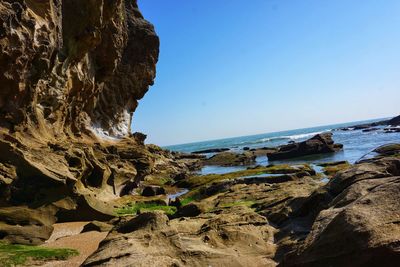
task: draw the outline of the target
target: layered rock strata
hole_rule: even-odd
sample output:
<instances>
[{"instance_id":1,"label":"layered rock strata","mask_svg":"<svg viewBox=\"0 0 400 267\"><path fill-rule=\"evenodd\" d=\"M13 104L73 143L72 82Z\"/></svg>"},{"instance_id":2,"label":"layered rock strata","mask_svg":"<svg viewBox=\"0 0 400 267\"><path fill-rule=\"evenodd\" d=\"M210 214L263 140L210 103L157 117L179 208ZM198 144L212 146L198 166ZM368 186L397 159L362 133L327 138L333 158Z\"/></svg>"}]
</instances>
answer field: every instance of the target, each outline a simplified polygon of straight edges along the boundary
<instances>
[{"instance_id":1,"label":"layered rock strata","mask_svg":"<svg viewBox=\"0 0 400 267\"><path fill-rule=\"evenodd\" d=\"M51 231L51 225L55 220L107 219L113 216L112 201L121 196L129 194L148 176L173 178L194 168L195 159L188 159L184 156L163 151L155 146L144 145L145 134L130 134L130 126L133 112L155 78L159 49L159 40L152 25L143 18L135 0L101 0L97 1L59 0L6 0L0 2L0 202L0 237L21 243L39 243L47 239ZM26 218L9 211L23 209ZM40 232L31 229L43 228Z\"/></svg>"}]
</instances>

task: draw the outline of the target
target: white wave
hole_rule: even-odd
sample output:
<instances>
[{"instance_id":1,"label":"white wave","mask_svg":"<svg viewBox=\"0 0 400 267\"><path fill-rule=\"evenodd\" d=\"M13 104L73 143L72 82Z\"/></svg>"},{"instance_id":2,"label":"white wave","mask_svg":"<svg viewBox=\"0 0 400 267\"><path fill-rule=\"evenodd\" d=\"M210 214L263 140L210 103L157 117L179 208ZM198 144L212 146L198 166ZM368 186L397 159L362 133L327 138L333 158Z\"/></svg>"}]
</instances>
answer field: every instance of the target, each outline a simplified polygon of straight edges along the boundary
<instances>
[{"instance_id":1,"label":"white wave","mask_svg":"<svg viewBox=\"0 0 400 267\"><path fill-rule=\"evenodd\" d=\"M318 134L331 131L331 129L328 129L324 131L313 132L309 133L299 134L287 136L281 136L269 137L260 139L253 141L248 141L240 143L243 145L246 144L255 144L266 143L275 141L286 140L290 140L294 141L296 140L310 138Z\"/></svg>"}]
</instances>

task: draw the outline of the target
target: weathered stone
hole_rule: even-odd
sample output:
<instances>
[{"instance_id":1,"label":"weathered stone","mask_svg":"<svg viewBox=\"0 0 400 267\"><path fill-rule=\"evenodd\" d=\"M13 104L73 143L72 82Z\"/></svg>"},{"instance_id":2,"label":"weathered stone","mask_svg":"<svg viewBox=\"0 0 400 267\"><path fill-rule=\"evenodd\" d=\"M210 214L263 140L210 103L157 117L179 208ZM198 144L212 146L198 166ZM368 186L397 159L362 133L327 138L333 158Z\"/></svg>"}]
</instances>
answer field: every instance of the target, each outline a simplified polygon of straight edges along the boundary
<instances>
[{"instance_id":1,"label":"weathered stone","mask_svg":"<svg viewBox=\"0 0 400 267\"><path fill-rule=\"evenodd\" d=\"M299 143L295 143L284 145L279 147L278 151L267 154L269 160L277 160L286 159L303 156L315 154L328 153L336 152L342 149L343 145L339 144L334 144L334 141L332 139L332 133L322 133L324 134L319 134L305 141Z\"/></svg>"},{"instance_id":2,"label":"weathered stone","mask_svg":"<svg viewBox=\"0 0 400 267\"><path fill-rule=\"evenodd\" d=\"M41 208L37 209L32 209L25 206L15 206L11 207L0 207L0 239L12 243L35 245L41 244L49 238L53 230L52 226L56 220L55 214L56 208L54 207Z\"/></svg>"},{"instance_id":3,"label":"weathered stone","mask_svg":"<svg viewBox=\"0 0 400 267\"><path fill-rule=\"evenodd\" d=\"M208 159L204 160L204 164L207 165L231 166L249 165L254 164L256 160L256 156L252 153L250 152L239 153L229 152L223 152L217 154L213 156Z\"/></svg>"},{"instance_id":4,"label":"weathered stone","mask_svg":"<svg viewBox=\"0 0 400 267\"><path fill-rule=\"evenodd\" d=\"M292 218L293 222L305 218L311 219L313 223L305 240L300 242L291 253L286 256L279 266L395 266L400 258L398 243L400 236L400 229L397 222L400 212L398 197L400 190L400 162L398 158L378 158L366 163L357 164L347 170L338 172L334 177L319 194L313 194L310 199L305 201L298 213L298 219ZM310 203L314 203L310 210ZM317 214L315 221L313 214Z\"/></svg>"},{"instance_id":5,"label":"weathered stone","mask_svg":"<svg viewBox=\"0 0 400 267\"><path fill-rule=\"evenodd\" d=\"M56 209L55 215L60 221L83 220L108 220L115 215L114 207L120 196L131 195L144 179L171 177L190 171L200 165L199 159L178 158L156 146L144 145L146 135L139 133L130 134L131 118L140 100L154 81L159 50L159 40L152 25L143 18L135 0L64 1L58 0L30 1L0 1L0 206L28 206L38 209L50 206ZM46 239L44 233L39 239Z\"/></svg>"}]
</instances>

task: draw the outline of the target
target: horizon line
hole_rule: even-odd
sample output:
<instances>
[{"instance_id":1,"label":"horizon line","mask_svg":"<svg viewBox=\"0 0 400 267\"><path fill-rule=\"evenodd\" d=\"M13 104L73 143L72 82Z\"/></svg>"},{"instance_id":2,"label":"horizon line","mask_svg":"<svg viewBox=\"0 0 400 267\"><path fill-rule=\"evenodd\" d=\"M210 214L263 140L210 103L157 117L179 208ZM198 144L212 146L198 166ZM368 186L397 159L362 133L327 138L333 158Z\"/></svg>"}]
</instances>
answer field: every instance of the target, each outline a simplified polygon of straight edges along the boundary
<instances>
[{"instance_id":1,"label":"horizon line","mask_svg":"<svg viewBox=\"0 0 400 267\"><path fill-rule=\"evenodd\" d=\"M397 115L389 117L367 119L352 121L335 123L333 124L329 124L319 125L301 128L291 129L280 130L276 131L259 133L256 134L244 135L231 136L229 137L212 139L196 141L184 143L167 145L162 145L159 147L166 148L175 146L179 146L193 144L205 142L210 142L236 138L243 137L247 137L260 135L267 134L277 133L289 131L302 130L310 128L314 128L326 126L331 126L340 124L351 123L363 122L365 121L382 120L389 119L394 117Z\"/></svg>"}]
</instances>

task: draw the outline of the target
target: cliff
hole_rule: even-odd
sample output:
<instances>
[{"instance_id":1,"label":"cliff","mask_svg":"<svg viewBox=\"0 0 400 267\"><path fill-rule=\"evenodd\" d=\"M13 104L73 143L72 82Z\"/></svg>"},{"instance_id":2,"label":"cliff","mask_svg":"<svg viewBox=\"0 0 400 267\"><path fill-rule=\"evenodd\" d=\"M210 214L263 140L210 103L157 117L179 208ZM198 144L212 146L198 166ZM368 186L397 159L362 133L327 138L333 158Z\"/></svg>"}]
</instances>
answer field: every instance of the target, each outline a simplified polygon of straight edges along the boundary
<instances>
[{"instance_id":1,"label":"cliff","mask_svg":"<svg viewBox=\"0 0 400 267\"><path fill-rule=\"evenodd\" d=\"M191 164L177 160L173 165L174 155L154 147L144 146L144 134L130 134L130 125L133 112L155 78L159 49L159 39L150 23L145 20L139 11L135 0L90 0L86 1L72 0L28 0L12 1L0 1L0 212L1 216L0 223L1 236L9 240L25 243L39 243L48 238L55 221L108 218L113 214L112 201L131 192L145 177L161 173L169 178L187 171ZM24 225L22 232L18 225Z\"/></svg>"}]
</instances>

